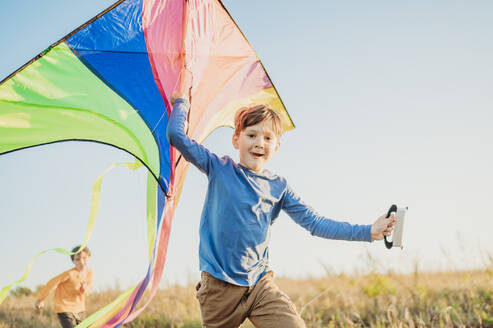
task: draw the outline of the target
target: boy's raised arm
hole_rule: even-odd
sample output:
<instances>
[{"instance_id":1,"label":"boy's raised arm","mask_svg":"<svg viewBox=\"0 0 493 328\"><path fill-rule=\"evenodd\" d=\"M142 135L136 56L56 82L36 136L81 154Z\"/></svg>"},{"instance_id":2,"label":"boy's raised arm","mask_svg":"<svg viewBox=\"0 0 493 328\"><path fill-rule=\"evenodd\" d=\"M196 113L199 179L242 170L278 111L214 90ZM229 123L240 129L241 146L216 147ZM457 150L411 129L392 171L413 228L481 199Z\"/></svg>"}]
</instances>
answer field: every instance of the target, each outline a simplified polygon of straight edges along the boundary
<instances>
[{"instance_id":1,"label":"boy's raised arm","mask_svg":"<svg viewBox=\"0 0 493 328\"><path fill-rule=\"evenodd\" d=\"M172 94L170 101L171 100L173 107L167 126L167 137L171 145L177 149L182 154L185 159L193 164L203 172L209 174L214 161L218 159L216 155L212 153L206 148L187 136L186 131L187 117L190 106L189 98L190 88L188 83L191 83L191 74L187 69L183 69L181 74L185 76L182 80L180 89Z\"/></svg>"}]
</instances>

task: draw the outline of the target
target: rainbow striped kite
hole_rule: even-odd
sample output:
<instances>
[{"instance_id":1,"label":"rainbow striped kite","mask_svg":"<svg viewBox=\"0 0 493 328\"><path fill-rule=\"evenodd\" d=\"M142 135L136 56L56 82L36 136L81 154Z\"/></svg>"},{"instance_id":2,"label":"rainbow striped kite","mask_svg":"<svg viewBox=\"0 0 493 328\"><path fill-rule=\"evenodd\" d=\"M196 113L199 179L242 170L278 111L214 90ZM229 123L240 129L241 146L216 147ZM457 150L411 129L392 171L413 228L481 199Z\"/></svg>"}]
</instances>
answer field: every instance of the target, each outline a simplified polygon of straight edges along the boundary
<instances>
[{"instance_id":1,"label":"rainbow striped kite","mask_svg":"<svg viewBox=\"0 0 493 328\"><path fill-rule=\"evenodd\" d=\"M171 222L188 164L175 149L170 146L166 137L166 128L171 109L170 96L180 82L180 71L185 61L193 76L188 134L201 143L216 127L232 125L235 110L247 104L260 103L268 104L282 116L286 130L294 127L273 85L256 54L223 5L219 0L121 0L54 44L0 83L0 154L61 141L92 141L114 146L130 153L138 159L136 167L143 164L149 171L148 188L148 210L149 234L152 238L149 249L150 264L143 280L107 306L87 318L79 327L117 327L132 320L143 310L157 290L164 267ZM145 290L152 285L146 304L137 307ZM6 286L0 294L0 302L5 298L10 288Z\"/></svg>"}]
</instances>

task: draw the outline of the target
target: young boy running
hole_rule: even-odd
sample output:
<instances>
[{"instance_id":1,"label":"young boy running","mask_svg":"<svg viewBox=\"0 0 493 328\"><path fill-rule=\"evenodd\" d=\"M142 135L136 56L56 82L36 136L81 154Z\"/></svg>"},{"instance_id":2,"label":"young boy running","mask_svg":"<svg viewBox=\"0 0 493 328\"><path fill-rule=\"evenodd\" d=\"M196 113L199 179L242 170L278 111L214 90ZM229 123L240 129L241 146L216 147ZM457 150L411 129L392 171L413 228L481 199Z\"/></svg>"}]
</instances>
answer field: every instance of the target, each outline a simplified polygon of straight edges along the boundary
<instances>
[{"instance_id":1,"label":"young boy running","mask_svg":"<svg viewBox=\"0 0 493 328\"><path fill-rule=\"evenodd\" d=\"M185 159L193 164L208 177L208 189L201 217L199 255L200 260L201 280L197 287L197 297L200 304L203 326L208 328L217 327L238 327L247 317L256 327L275 328L306 327L290 299L275 284L269 264L269 243L271 226L282 209L297 223L314 235L322 238L362 241L380 240L391 233L395 219L393 215L387 219L383 215L372 225L357 225L332 220L319 215L301 200L283 178L263 168L279 148L282 131L281 120L275 111L263 105L242 108L236 113L234 134L232 140L234 148L239 150L240 160L237 164L229 156L219 157L187 136L185 132L186 117L190 106L184 92L180 91L171 97L174 104L167 128L168 138L172 146L179 150Z\"/></svg>"},{"instance_id":2,"label":"young boy running","mask_svg":"<svg viewBox=\"0 0 493 328\"><path fill-rule=\"evenodd\" d=\"M88 260L91 254L89 249L86 247L76 254L70 257L75 267L53 278L40 290L34 306L39 309L44 308L44 300L54 288L56 293L54 297L55 307L55 311L63 328L70 328L74 327L84 319L85 315L85 298L92 288L93 275L93 271L88 265ZM73 253L79 250L80 246L76 246L72 250Z\"/></svg>"}]
</instances>

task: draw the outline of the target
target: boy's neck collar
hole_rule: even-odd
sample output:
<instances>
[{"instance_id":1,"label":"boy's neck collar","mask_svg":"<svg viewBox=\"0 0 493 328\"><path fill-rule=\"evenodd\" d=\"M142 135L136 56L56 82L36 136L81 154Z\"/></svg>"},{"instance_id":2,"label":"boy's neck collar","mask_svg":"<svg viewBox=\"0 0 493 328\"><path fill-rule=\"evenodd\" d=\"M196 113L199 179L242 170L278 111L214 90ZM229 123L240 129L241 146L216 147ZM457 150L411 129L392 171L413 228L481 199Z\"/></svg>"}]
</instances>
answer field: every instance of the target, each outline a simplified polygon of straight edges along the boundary
<instances>
[{"instance_id":1,"label":"boy's neck collar","mask_svg":"<svg viewBox=\"0 0 493 328\"><path fill-rule=\"evenodd\" d=\"M87 266L83 267L85 268L79 269L76 267L74 267L75 270L81 273L84 273L88 271L89 269L89 267Z\"/></svg>"},{"instance_id":2,"label":"boy's neck collar","mask_svg":"<svg viewBox=\"0 0 493 328\"><path fill-rule=\"evenodd\" d=\"M238 165L242 167L244 169L251 173L259 175L263 175L263 173L265 172L265 168L264 170L263 168L261 172L257 172L250 169L244 165L239 162Z\"/></svg>"},{"instance_id":3,"label":"boy's neck collar","mask_svg":"<svg viewBox=\"0 0 493 328\"><path fill-rule=\"evenodd\" d=\"M269 179L271 179L273 175L270 171L264 168L263 168L261 172L256 172L252 170L251 170L242 164L238 162L238 164L237 165L241 167L244 172L247 172L247 174L253 175Z\"/></svg>"}]
</instances>

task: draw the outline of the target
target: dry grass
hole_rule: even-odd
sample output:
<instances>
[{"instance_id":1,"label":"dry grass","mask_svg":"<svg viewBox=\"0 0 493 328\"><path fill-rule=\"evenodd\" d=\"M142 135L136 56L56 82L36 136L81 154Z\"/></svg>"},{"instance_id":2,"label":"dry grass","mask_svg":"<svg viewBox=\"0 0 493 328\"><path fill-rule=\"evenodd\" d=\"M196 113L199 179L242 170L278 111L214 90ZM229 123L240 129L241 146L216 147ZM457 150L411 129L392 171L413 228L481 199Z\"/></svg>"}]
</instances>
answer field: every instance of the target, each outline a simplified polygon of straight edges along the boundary
<instances>
[{"instance_id":1,"label":"dry grass","mask_svg":"<svg viewBox=\"0 0 493 328\"><path fill-rule=\"evenodd\" d=\"M385 274L345 275L329 275L325 278L302 280L277 279L278 285L292 298L305 321L308 327L493 327L493 271L489 269L473 271L432 273L416 273L407 275L389 273ZM175 286L160 290L145 311L133 322L125 327L200 327L200 313L193 285L184 287ZM23 327L57 327L58 323L53 311L53 303L49 298L44 311L33 310L34 299L31 295L7 299L0 307L0 328ZM92 294L88 300L88 314L113 300L119 293L118 289ZM242 327L253 327L247 321Z\"/></svg>"}]
</instances>

